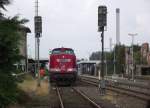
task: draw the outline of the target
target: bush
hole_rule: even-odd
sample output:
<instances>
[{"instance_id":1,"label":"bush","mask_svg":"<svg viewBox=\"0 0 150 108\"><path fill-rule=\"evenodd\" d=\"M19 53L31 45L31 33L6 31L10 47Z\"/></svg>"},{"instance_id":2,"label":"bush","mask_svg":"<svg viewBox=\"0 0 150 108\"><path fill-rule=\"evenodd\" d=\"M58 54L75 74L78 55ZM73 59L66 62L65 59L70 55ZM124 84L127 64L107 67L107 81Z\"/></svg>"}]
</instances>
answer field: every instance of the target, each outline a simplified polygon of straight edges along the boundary
<instances>
[{"instance_id":1,"label":"bush","mask_svg":"<svg viewBox=\"0 0 150 108\"><path fill-rule=\"evenodd\" d=\"M10 18L5 18L5 20L1 21L0 22L0 108L5 108L8 104L13 103L15 103L17 100L17 98L19 95L17 87L17 81L16 77L12 76L12 73L18 73L18 71L15 67L14 64L19 62L21 59L19 47L21 39L21 37L19 34L19 30L22 23L24 23L24 20L18 20L18 17L17 17Z\"/></svg>"}]
</instances>

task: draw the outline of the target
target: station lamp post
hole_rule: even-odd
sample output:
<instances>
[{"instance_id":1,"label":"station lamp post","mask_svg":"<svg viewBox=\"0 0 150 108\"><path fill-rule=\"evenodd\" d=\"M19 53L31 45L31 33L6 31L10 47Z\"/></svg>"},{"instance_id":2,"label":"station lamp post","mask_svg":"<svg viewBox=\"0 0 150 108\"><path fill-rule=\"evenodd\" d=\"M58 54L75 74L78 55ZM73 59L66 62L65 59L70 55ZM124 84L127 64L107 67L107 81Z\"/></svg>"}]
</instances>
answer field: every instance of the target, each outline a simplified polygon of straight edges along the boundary
<instances>
[{"instance_id":1,"label":"station lamp post","mask_svg":"<svg viewBox=\"0 0 150 108\"><path fill-rule=\"evenodd\" d=\"M128 35L132 37L132 45L131 43L132 47L132 80L134 80L134 47L133 49L134 45L134 36L135 36L139 35L137 33L133 34L132 33L128 33Z\"/></svg>"}]
</instances>

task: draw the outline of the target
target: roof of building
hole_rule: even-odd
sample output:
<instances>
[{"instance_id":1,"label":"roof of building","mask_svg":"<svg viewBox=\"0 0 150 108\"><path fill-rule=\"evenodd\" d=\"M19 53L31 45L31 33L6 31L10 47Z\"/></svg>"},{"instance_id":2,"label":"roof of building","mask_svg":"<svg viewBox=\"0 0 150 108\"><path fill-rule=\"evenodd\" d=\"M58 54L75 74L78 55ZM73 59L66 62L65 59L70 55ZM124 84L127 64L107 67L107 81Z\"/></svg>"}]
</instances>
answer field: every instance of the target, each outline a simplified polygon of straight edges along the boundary
<instances>
[{"instance_id":1,"label":"roof of building","mask_svg":"<svg viewBox=\"0 0 150 108\"><path fill-rule=\"evenodd\" d=\"M80 61L76 64L99 64L101 62L98 60L89 60L85 61Z\"/></svg>"},{"instance_id":2,"label":"roof of building","mask_svg":"<svg viewBox=\"0 0 150 108\"><path fill-rule=\"evenodd\" d=\"M20 30L22 30L26 32L27 33L31 33L31 32L30 28L27 27L22 25L21 27L20 25Z\"/></svg>"},{"instance_id":3,"label":"roof of building","mask_svg":"<svg viewBox=\"0 0 150 108\"><path fill-rule=\"evenodd\" d=\"M40 63L44 63L43 62L45 63L49 61L49 59L45 58L40 58L39 62L40 60ZM35 63L35 61L38 61L32 58L28 58L29 63Z\"/></svg>"}]
</instances>

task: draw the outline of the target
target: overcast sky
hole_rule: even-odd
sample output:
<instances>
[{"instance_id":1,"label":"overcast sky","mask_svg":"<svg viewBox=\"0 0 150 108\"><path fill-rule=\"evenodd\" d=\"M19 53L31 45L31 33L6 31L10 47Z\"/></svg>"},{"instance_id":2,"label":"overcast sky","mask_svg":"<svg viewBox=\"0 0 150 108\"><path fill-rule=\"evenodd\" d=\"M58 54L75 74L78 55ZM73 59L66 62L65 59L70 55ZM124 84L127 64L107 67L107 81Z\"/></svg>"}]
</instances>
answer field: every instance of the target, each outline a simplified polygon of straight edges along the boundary
<instances>
[{"instance_id":1,"label":"overcast sky","mask_svg":"<svg viewBox=\"0 0 150 108\"><path fill-rule=\"evenodd\" d=\"M106 5L108 9L108 25L107 30L105 33L105 48L109 48L109 38L113 38L112 39L115 44L116 39L115 35L116 27L115 9L120 7L121 16L120 20L121 34L120 40L122 44L129 45L131 44L131 37L127 33L138 33L138 36L135 37L134 43L138 43L140 44L144 42L150 42L150 26L149 28L150 22L150 0L39 0L39 13L43 18L43 31L41 39L40 48L40 57L44 58L48 58L48 54L49 50L58 47L69 47L74 49L77 56L77 58L88 58L93 51L97 51L101 50L101 43L100 33L97 32L97 7L100 5ZM12 4L7 7L8 11L6 14L8 16L13 16L19 14L22 18L26 18L31 21L26 25L32 30L32 34L28 34L28 55L34 57L34 21L33 21L35 13L35 0L13 0Z\"/></svg>"}]
</instances>

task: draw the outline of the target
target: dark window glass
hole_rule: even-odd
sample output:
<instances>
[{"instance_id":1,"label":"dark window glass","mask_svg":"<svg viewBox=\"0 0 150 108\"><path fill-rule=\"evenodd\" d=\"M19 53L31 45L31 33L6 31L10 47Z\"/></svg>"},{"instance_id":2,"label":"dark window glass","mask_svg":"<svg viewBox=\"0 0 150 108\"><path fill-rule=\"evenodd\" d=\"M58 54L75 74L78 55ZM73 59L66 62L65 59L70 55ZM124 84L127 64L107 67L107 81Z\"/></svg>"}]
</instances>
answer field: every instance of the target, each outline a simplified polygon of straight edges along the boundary
<instances>
[{"instance_id":1,"label":"dark window glass","mask_svg":"<svg viewBox=\"0 0 150 108\"><path fill-rule=\"evenodd\" d=\"M64 50L63 53L68 54L74 54L74 51L70 49L71 50Z\"/></svg>"},{"instance_id":2,"label":"dark window glass","mask_svg":"<svg viewBox=\"0 0 150 108\"><path fill-rule=\"evenodd\" d=\"M63 50L59 49L54 49L52 52L52 54L58 54L62 53L65 54L74 54L74 51L71 49L67 49Z\"/></svg>"},{"instance_id":3,"label":"dark window glass","mask_svg":"<svg viewBox=\"0 0 150 108\"><path fill-rule=\"evenodd\" d=\"M60 49L56 49L52 51L52 54L60 54L61 52L61 50Z\"/></svg>"}]
</instances>

